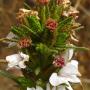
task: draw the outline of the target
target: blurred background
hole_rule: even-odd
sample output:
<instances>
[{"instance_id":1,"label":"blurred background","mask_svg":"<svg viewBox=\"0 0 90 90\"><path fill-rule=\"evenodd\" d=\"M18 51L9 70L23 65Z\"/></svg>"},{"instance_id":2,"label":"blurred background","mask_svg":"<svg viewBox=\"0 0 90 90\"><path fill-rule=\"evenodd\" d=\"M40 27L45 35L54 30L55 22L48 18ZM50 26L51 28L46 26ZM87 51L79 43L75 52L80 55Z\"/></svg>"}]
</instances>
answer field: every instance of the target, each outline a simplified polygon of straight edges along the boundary
<instances>
[{"instance_id":1,"label":"blurred background","mask_svg":"<svg viewBox=\"0 0 90 90\"><path fill-rule=\"evenodd\" d=\"M0 38L3 38L4 37L9 33L11 25L14 25L16 22L16 13L18 12L19 8L23 7L24 1L24 0L0 0ZM80 46L84 46L88 48L90 48L90 0L71 0L73 6L79 10L80 12L78 22L80 22L84 27L84 29L78 31L77 34L78 39L80 40L78 44ZM82 75L81 79L82 81L83 86L79 85L74 85L75 90L90 90L90 51L80 51L76 53L75 58L76 59L79 61L79 69ZM19 90L15 83L12 81L4 77L1 77L0 75L0 90ZM9 49L3 48L7 45L3 43L0 43L0 60L4 59L5 57L5 56L9 55L14 52L15 52L17 51L13 49ZM3 62L1 63L0 64L0 69L4 69L6 68L6 64ZM35 5L31 2L34 0L25 0L28 4L32 6ZM15 74L15 72L17 73L18 71L14 71Z\"/></svg>"}]
</instances>

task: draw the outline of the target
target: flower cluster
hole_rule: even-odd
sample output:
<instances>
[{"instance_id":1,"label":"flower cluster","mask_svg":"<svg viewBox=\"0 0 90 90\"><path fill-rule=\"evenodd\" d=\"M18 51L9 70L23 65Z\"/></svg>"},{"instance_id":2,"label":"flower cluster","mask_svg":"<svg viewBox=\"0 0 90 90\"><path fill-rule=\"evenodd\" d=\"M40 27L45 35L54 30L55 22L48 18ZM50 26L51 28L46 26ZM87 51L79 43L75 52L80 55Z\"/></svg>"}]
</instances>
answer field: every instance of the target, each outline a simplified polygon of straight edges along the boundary
<instances>
[{"instance_id":1,"label":"flower cluster","mask_svg":"<svg viewBox=\"0 0 90 90\"><path fill-rule=\"evenodd\" d=\"M64 90L65 90L66 87L68 90L73 90L69 83L69 82L74 83L80 83L80 79L76 76L81 76L81 75L78 70L78 62L75 60L71 60L71 59L73 55L73 51L69 49L69 50L65 52L69 54L68 55L64 54L66 55L64 58L66 58L67 55L67 59L69 58L71 61L65 63L65 67L64 65L61 70L57 73L53 73L50 78L49 81L54 87L58 86L58 89L60 84L61 86L61 89ZM63 84L67 84L67 87L63 86L62 85Z\"/></svg>"},{"instance_id":2,"label":"flower cluster","mask_svg":"<svg viewBox=\"0 0 90 90\"><path fill-rule=\"evenodd\" d=\"M23 8L18 10L20 11L17 13L17 17L16 18L18 22L22 24L23 23L25 22L25 17L30 16L36 16L37 19L39 19L38 14L38 12L36 11L24 9Z\"/></svg>"},{"instance_id":3,"label":"flower cluster","mask_svg":"<svg viewBox=\"0 0 90 90\"><path fill-rule=\"evenodd\" d=\"M21 52L18 54L14 54L6 57L6 61L8 62L8 69L15 67L20 68L26 68L26 66L24 62L28 61L27 62L29 61L29 56Z\"/></svg>"},{"instance_id":4,"label":"flower cluster","mask_svg":"<svg viewBox=\"0 0 90 90\"><path fill-rule=\"evenodd\" d=\"M73 90L70 84L70 82L73 83L80 83L80 79L77 77L81 75L80 74L78 70L78 61L76 60L72 60L74 52L74 49L81 48L74 45L72 44L70 40L73 39L74 41L76 40L78 41L73 35L75 31L73 31L73 28L76 29L80 26L76 24L76 20L79 12L74 8L71 5L71 4L70 0L36 0L36 7L30 10L26 9L20 9L17 15L17 20L19 23L19 25L14 26L11 28L11 32L8 35L4 40L4 43L6 40L10 47L16 46L17 53L12 55L6 56L6 60L8 63L8 68L7 70L14 68L18 69L22 71L23 77L12 79L19 83L20 87L21 87L26 90L51 90ZM51 87L52 85L52 89Z\"/></svg>"}]
</instances>

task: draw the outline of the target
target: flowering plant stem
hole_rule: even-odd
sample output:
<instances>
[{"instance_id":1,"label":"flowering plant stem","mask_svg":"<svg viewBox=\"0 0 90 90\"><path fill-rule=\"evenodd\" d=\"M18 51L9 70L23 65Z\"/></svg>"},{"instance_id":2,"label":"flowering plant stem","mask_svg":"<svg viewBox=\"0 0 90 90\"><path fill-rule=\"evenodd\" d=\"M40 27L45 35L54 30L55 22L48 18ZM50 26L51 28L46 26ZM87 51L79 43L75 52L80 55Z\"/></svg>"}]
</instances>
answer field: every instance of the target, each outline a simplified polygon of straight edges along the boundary
<instances>
[{"instance_id":1,"label":"flowering plant stem","mask_svg":"<svg viewBox=\"0 0 90 90\"><path fill-rule=\"evenodd\" d=\"M0 42L7 41L13 42L17 42L17 40L13 39L2 38L1 37Z\"/></svg>"},{"instance_id":2,"label":"flowering plant stem","mask_svg":"<svg viewBox=\"0 0 90 90\"><path fill-rule=\"evenodd\" d=\"M60 46L60 48L56 48L56 50L61 50L61 48L66 49L66 48L70 48L78 50L90 50L89 48L83 47L73 46L75 45L71 46L73 45L69 46L65 45L67 46Z\"/></svg>"}]
</instances>

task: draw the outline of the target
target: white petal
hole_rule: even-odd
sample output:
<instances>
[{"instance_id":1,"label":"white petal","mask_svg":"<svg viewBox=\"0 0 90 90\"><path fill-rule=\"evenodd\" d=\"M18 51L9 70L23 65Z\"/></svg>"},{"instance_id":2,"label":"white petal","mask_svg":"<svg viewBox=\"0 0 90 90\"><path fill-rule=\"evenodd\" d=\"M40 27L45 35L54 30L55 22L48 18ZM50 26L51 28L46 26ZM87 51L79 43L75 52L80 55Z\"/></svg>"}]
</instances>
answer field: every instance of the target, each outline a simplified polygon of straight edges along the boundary
<instances>
[{"instance_id":1,"label":"white petal","mask_svg":"<svg viewBox=\"0 0 90 90\"><path fill-rule=\"evenodd\" d=\"M28 61L29 59L29 55L23 54L25 53L20 52L20 54L23 59L23 61Z\"/></svg>"},{"instance_id":2,"label":"white petal","mask_svg":"<svg viewBox=\"0 0 90 90\"><path fill-rule=\"evenodd\" d=\"M16 42L10 42L8 46L8 47L12 47L16 45Z\"/></svg>"},{"instance_id":3,"label":"white petal","mask_svg":"<svg viewBox=\"0 0 90 90\"><path fill-rule=\"evenodd\" d=\"M11 67L15 67L13 66L18 65L19 61L22 60L22 59L19 54L14 54L6 57L6 61L8 62L8 66Z\"/></svg>"},{"instance_id":4,"label":"white petal","mask_svg":"<svg viewBox=\"0 0 90 90\"><path fill-rule=\"evenodd\" d=\"M16 35L11 32L7 35L6 39L7 38L8 39L12 39L18 37ZM12 42L8 41L9 42L4 42L9 44L8 47L12 47L16 45L16 42Z\"/></svg>"},{"instance_id":5,"label":"white petal","mask_svg":"<svg viewBox=\"0 0 90 90\"><path fill-rule=\"evenodd\" d=\"M14 55L6 56L6 61L11 62L17 62L22 60L22 59L19 54L12 54Z\"/></svg>"},{"instance_id":6,"label":"white petal","mask_svg":"<svg viewBox=\"0 0 90 90\"><path fill-rule=\"evenodd\" d=\"M20 61L18 64L19 67L24 69L25 67L26 69L26 66L24 62L25 61Z\"/></svg>"},{"instance_id":7,"label":"white petal","mask_svg":"<svg viewBox=\"0 0 90 90\"><path fill-rule=\"evenodd\" d=\"M50 78L49 81L50 82L52 86L58 86L59 84L59 80L57 74L58 73L53 73Z\"/></svg>"},{"instance_id":8,"label":"white petal","mask_svg":"<svg viewBox=\"0 0 90 90\"><path fill-rule=\"evenodd\" d=\"M52 86L58 86L59 85L67 82L65 78L64 77L60 77L56 74L58 73L53 73L50 78L49 81Z\"/></svg>"},{"instance_id":9,"label":"white petal","mask_svg":"<svg viewBox=\"0 0 90 90\"><path fill-rule=\"evenodd\" d=\"M27 87L27 90L35 90L35 88L31 88Z\"/></svg>"},{"instance_id":10,"label":"white petal","mask_svg":"<svg viewBox=\"0 0 90 90\"><path fill-rule=\"evenodd\" d=\"M57 90L73 90L70 84L69 84L69 82L66 83L66 85L59 85L59 86L57 86ZM67 86L66 86L67 85Z\"/></svg>"},{"instance_id":11,"label":"white petal","mask_svg":"<svg viewBox=\"0 0 90 90\"><path fill-rule=\"evenodd\" d=\"M81 76L80 72L78 70L78 61L74 60L73 61L72 59L71 64L76 67L76 71L75 69L76 73L76 75L79 76Z\"/></svg>"},{"instance_id":12,"label":"white petal","mask_svg":"<svg viewBox=\"0 0 90 90\"><path fill-rule=\"evenodd\" d=\"M70 61L73 56L74 50L72 49L67 49L63 55L64 58L67 63L69 61L69 59Z\"/></svg>"},{"instance_id":13,"label":"white petal","mask_svg":"<svg viewBox=\"0 0 90 90\"><path fill-rule=\"evenodd\" d=\"M67 90L68 89L68 90L73 90L70 84L67 82L66 85L60 85L56 87L53 87L53 89L52 90ZM66 88L68 88L66 89ZM67 86L66 86L67 85Z\"/></svg>"},{"instance_id":14,"label":"white petal","mask_svg":"<svg viewBox=\"0 0 90 90\"><path fill-rule=\"evenodd\" d=\"M77 68L78 66L78 61L74 60L73 61L72 59L71 64Z\"/></svg>"},{"instance_id":15,"label":"white petal","mask_svg":"<svg viewBox=\"0 0 90 90\"><path fill-rule=\"evenodd\" d=\"M60 75L66 77L72 75L77 75L78 71L78 62L76 60L72 60L72 61L66 64L67 65L63 67L59 72Z\"/></svg>"},{"instance_id":16,"label":"white petal","mask_svg":"<svg viewBox=\"0 0 90 90\"><path fill-rule=\"evenodd\" d=\"M65 84L69 85L65 87L69 90L73 90L73 89L69 83L68 82Z\"/></svg>"},{"instance_id":17,"label":"white petal","mask_svg":"<svg viewBox=\"0 0 90 90\"><path fill-rule=\"evenodd\" d=\"M18 36L16 36L16 35L11 32L7 35L6 39L7 37L7 39L11 39Z\"/></svg>"},{"instance_id":18,"label":"white petal","mask_svg":"<svg viewBox=\"0 0 90 90\"><path fill-rule=\"evenodd\" d=\"M69 60L71 60L72 56L73 58L74 50L72 49L70 49L68 50L69 54Z\"/></svg>"},{"instance_id":19,"label":"white petal","mask_svg":"<svg viewBox=\"0 0 90 90\"><path fill-rule=\"evenodd\" d=\"M29 56L25 54L23 54L22 52L18 54L14 54L6 57L7 63L8 61L8 66L9 68L17 66L21 68L26 68L25 64L24 63L24 62L29 60Z\"/></svg>"},{"instance_id":20,"label":"white petal","mask_svg":"<svg viewBox=\"0 0 90 90\"><path fill-rule=\"evenodd\" d=\"M70 77L69 75L69 79L67 76L67 80L72 83L80 83L80 79L75 75L71 75Z\"/></svg>"},{"instance_id":21,"label":"white petal","mask_svg":"<svg viewBox=\"0 0 90 90\"><path fill-rule=\"evenodd\" d=\"M39 86L36 86L36 90L42 90L44 89Z\"/></svg>"},{"instance_id":22,"label":"white petal","mask_svg":"<svg viewBox=\"0 0 90 90\"><path fill-rule=\"evenodd\" d=\"M72 60L72 61L66 64L67 65L63 67L59 72L60 77L62 77L66 78L67 81L74 83L80 83L80 79L77 77L78 71L79 73L78 68L78 62L76 60Z\"/></svg>"},{"instance_id":23,"label":"white petal","mask_svg":"<svg viewBox=\"0 0 90 90\"><path fill-rule=\"evenodd\" d=\"M17 66L17 62L16 64L14 63L8 63L8 66L7 71L9 69Z\"/></svg>"}]
</instances>

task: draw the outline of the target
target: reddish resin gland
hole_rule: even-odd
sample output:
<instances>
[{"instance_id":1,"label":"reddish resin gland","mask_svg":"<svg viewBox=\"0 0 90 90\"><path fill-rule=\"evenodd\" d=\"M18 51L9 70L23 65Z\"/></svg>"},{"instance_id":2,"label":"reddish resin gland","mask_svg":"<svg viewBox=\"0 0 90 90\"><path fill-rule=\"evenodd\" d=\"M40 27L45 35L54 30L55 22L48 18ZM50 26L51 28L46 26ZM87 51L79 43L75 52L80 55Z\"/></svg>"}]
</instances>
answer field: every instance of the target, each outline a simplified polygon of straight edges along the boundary
<instances>
[{"instance_id":1,"label":"reddish resin gland","mask_svg":"<svg viewBox=\"0 0 90 90\"><path fill-rule=\"evenodd\" d=\"M46 22L46 28L48 29L52 32L54 32L56 29L58 25L57 21L53 19L49 18Z\"/></svg>"},{"instance_id":2,"label":"reddish resin gland","mask_svg":"<svg viewBox=\"0 0 90 90\"><path fill-rule=\"evenodd\" d=\"M63 57L59 56L56 56L54 59L53 64L54 66L60 68L64 66L65 65L65 61Z\"/></svg>"},{"instance_id":3,"label":"reddish resin gland","mask_svg":"<svg viewBox=\"0 0 90 90\"><path fill-rule=\"evenodd\" d=\"M30 46L32 42L31 39L26 38L22 38L24 39L19 40L18 45L19 48L25 48Z\"/></svg>"}]
</instances>

